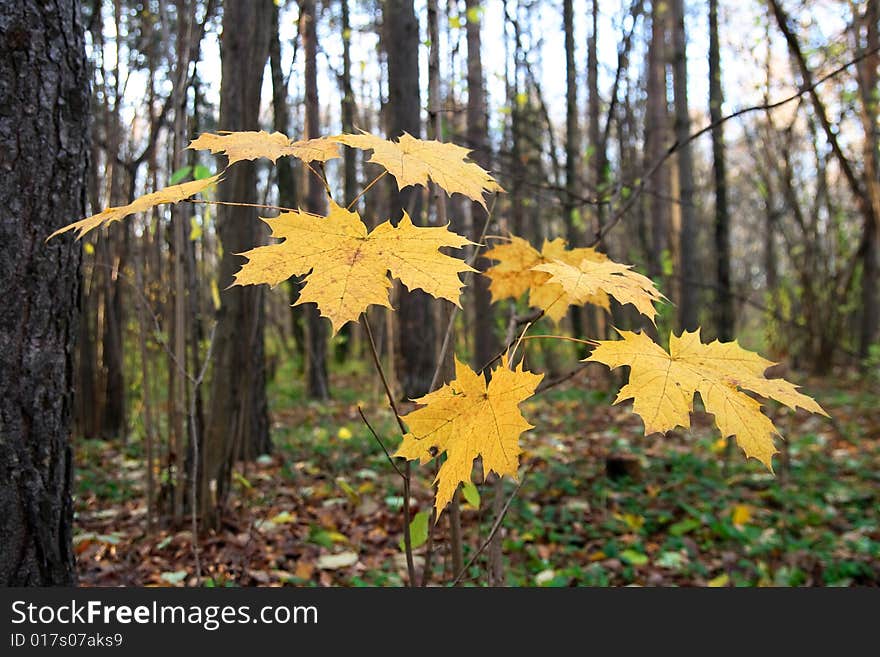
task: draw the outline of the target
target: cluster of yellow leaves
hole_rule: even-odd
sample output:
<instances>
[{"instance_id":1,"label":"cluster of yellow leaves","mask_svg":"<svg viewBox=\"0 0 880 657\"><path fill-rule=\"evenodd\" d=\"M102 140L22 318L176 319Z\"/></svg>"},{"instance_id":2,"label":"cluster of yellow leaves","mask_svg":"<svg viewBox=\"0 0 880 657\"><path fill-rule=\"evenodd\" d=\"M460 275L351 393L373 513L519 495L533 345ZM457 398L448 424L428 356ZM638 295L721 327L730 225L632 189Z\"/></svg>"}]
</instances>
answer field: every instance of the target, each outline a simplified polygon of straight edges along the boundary
<instances>
[{"instance_id":1,"label":"cluster of yellow leaves","mask_svg":"<svg viewBox=\"0 0 880 657\"><path fill-rule=\"evenodd\" d=\"M277 284L293 276L307 275L298 303L314 303L337 331L372 305L389 306L390 274L411 290L419 289L460 306L461 272L474 271L463 261L439 251L443 248L461 248L472 242L444 227L415 227L406 212L396 227L386 221L369 232L359 216L331 202L327 217L294 210L266 220L279 242L243 253L247 260L235 277L234 285ZM723 436L734 436L744 451L772 469L776 428L748 392L824 415L822 408L788 381L763 377L771 362L732 343L702 343L698 331L671 337L668 353L644 335L621 330L622 340L599 342L587 360L631 368L629 382L619 392L616 402L633 399L635 412L644 420L646 434L688 426L696 392L713 416ZM456 380L415 401L423 406L405 416L410 429L395 455L424 463L443 454L447 455L436 476L438 513L448 504L460 482L469 482L474 459L482 456L484 471L517 477L521 434L532 427L520 413L519 404L533 395L543 376L509 366L506 356L488 384L482 376L456 360ZM558 323L571 304L591 303L609 310L609 298L631 305L654 322L657 302L665 299L650 279L590 248L568 249L563 239L546 240L539 252L522 238L514 237L484 254L499 263L487 270L493 299L518 298L528 291L530 303ZM470 151L457 145L417 139L405 133L398 141L385 140L365 132L295 142L277 131L203 133L188 148L226 154L230 166L240 161L291 156L307 162L324 162L340 156L340 144L373 152L370 160L384 167L401 188L433 182L450 194L459 193L486 207L484 194L504 191L489 173L467 158ZM49 238L73 229L79 238L92 230L164 203L176 203L206 190L221 180L223 172L208 178L170 186L61 228Z\"/></svg>"},{"instance_id":2,"label":"cluster of yellow leaves","mask_svg":"<svg viewBox=\"0 0 880 657\"><path fill-rule=\"evenodd\" d=\"M744 392L746 390L779 402L793 409L800 408L827 416L824 410L811 398L799 392L796 386L783 379L766 379L763 374L773 363L750 351L743 349L736 341L702 343L699 330L671 336L668 353L644 334L619 330L622 340L601 341L586 360L602 363L612 368L630 366L629 382L619 391L615 404L632 398L633 409L644 421L646 435L671 430L678 426L689 428L695 393L699 393L707 412L713 414L723 437L734 436L747 457L756 457L772 471L772 455L777 452L772 438L779 433L770 419L761 412L761 403Z\"/></svg>"},{"instance_id":3,"label":"cluster of yellow leaves","mask_svg":"<svg viewBox=\"0 0 880 657\"><path fill-rule=\"evenodd\" d=\"M520 434L534 427L521 415L519 404L533 395L543 376L524 370L522 364L511 370L505 356L487 386L484 377L456 359L455 364L456 379L439 389L414 401L424 406L404 416L409 429L395 455L410 460L418 459L423 464L443 453L448 457L439 468L435 481L437 488L435 504L438 514L445 508L460 483L470 482L474 459L481 455L484 473L491 471L516 478L521 450L519 443Z\"/></svg>"},{"instance_id":4,"label":"cluster of yellow leaves","mask_svg":"<svg viewBox=\"0 0 880 657\"><path fill-rule=\"evenodd\" d=\"M605 255L591 248L568 249L564 239L545 240L540 252L523 239L513 236L509 242L496 246L485 254L488 259L500 261L484 273L491 279L490 290L494 301L506 298L518 298L528 291L530 306L540 309L557 324L562 319L570 305L590 303L609 310L609 295L622 304L632 303L638 311L654 321L656 310L653 304L664 299L651 280L626 266L612 261Z\"/></svg>"},{"instance_id":5,"label":"cluster of yellow leaves","mask_svg":"<svg viewBox=\"0 0 880 657\"><path fill-rule=\"evenodd\" d=\"M132 214L146 211L157 205L169 203L176 203L202 192L214 185L221 179L222 174L167 187L135 199L132 203L122 206L108 208L99 213L65 226L52 233L46 240L71 230L75 231L78 240L93 229L118 221Z\"/></svg>"},{"instance_id":6,"label":"cluster of yellow leaves","mask_svg":"<svg viewBox=\"0 0 880 657\"><path fill-rule=\"evenodd\" d=\"M272 236L284 240L279 243L255 248L242 254L249 259L235 276L234 285L268 284L273 286L293 276L308 274L297 304L315 302L321 314L330 319L335 333L347 322L356 320L370 304L390 307L388 273L397 278L410 290L421 289L435 297L446 299L458 305L462 283L457 274L473 269L461 260L439 252L440 247L462 248L471 241L443 227L420 227L414 226L406 212L396 227L387 221L369 232L359 216L331 202L328 217L322 217L303 212L286 212L273 219L264 219L272 229Z\"/></svg>"},{"instance_id":7,"label":"cluster of yellow leaves","mask_svg":"<svg viewBox=\"0 0 880 657\"><path fill-rule=\"evenodd\" d=\"M263 131L224 132L218 134L204 133L190 143L188 148L195 150L208 150L213 154L226 153L229 166L239 161L266 158L275 163L279 157L291 156L306 162L316 161L323 162L340 157L338 144L331 138L318 138L301 141L293 141L281 132L268 133Z\"/></svg>"}]
</instances>

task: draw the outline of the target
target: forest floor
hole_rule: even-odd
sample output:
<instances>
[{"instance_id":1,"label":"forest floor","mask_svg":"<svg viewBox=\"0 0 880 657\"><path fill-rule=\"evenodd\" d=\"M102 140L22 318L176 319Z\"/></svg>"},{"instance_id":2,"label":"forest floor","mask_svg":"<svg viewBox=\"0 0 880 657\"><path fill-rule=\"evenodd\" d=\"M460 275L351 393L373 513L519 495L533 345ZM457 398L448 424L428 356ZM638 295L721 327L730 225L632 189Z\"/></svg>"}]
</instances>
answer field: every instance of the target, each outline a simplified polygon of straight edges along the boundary
<instances>
[{"instance_id":1,"label":"forest floor","mask_svg":"<svg viewBox=\"0 0 880 657\"><path fill-rule=\"evenodd\" d=\"M644 438L640 421L627 404L612 406L608 380L587 369L583 375L524 404L525 415L536 427L522 438L527 476L511 505L502 530L508 584L517 586L626 585L734 586L880 585L880 401L863 381L801 380L834 419L790 412L773 404L769 411L788 442L775 460L777 477L736 448L729 455L706 414L696 412L691 430ZM125 447L101 441L77 441L75 544L81 585L332 586L396 586L405 582L400 479L358 416L359 403L391 451L397 446L391 418L376 389L363 401L355 390L357 375L335 379L336 400L326 403L307 403L295 387L272 388L274 454L239 468L222 528L199 539L203 580L196 579L189 523L146 533L143 456L138 442ZM491 486L479 486L480 498L461 503L466 559L485 539L493 522ZM453 578L448 547L448 524L445 513L436 526L431 583L449 583ZM413 513L431 506L431 467L414 465ZM641 471L634 477L609 477L607 462L622 454ZM463 581L480 586L486 583L485 555L480 555ZM417 567L423 568L425 545L416 550ZM516 485L508 481L504 492L509 495Z\"/></svg>"}]
</instances>

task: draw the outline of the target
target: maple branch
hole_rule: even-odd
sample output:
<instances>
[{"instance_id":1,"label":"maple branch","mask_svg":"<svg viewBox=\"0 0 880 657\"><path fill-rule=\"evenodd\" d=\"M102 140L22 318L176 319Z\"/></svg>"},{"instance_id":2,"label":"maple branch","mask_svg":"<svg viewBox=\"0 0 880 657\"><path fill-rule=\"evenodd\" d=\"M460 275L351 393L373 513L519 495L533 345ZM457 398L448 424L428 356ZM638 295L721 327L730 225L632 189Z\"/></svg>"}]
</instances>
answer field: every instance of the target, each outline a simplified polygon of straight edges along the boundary
<instances>
[{"instance_id":1,"label":"maple branch","mask_svg":"<svg viewBox=\"0 0 880 657\"><path fill-rule=\"evenodd\" d=\"M407 429L402 419L380 360L376 346L373 333L368 319L366 313L362 313L361 317L370 348L372 359L379 375L390 407L395 416L399 427L402 433L407 433Z\"/></svg>"},{"instance_id":2,"label":"maple branch","mask_svg":"<svg viewBox=\"0 0 880 657\"><path fill-rule=\"evenodd\" d=\"M589 364L581 361L577 367L562 375L554 379L550 380L544 379L538 386L535 391L536 396L573 378L586 369Z\"/></svg>"},{"instance_id":3,"label":"maple branch","mask_svg":"<svg viewBox=\"0 0 880 657\"><path fill-rule=\"evenodd\" d=\"M411 515L410 502L411 470L410 461L406 460L404 464L403 487L403 502L404 530L403 535L409 586L415 587L415 571L410 530ZM370 348L372 359L382 383L391 409L394 414L402 434L408 433L401 417L379 357L371 327L366 313L362 313L361 317Z\"/></svg>"},{"instance_id":4,"label":"maple branch","mask_svg":"<svg viewBox=\"0 0 880 657\"><path fill-rule=\"evenodd\" d=\"M468 570L485 550L490 544L499 530L513 500L524 484L528 475L532 468L530 464L522 475L519 481L495 520L491 529L486 539L457 575L450 586L454 587L458 585Z\"/></svg>"},{"instance_id":5,"label":"maple branch","mask_svg":"<svg viewBox=\"0 0 880 657\"><path fill-rule=\"evenodd\" d=\"M752 112L773 110L814 92L817 87L874 54L880 52L880 48L875 48L861 53L856 57L843 64L817 80L802 87L794 94L774 102L749 106L731 113L691 134L683 141L673 143L662 156L658 159L647 173L641 177L639 184L632 189L624 204L619 208L604 226L597 230L591 243L586 246L593 247L604 239L608 232L616 226L627 212L631 209L644 191L649 181L665 162L680 149L728 121ZM620 199L626 186L619 186L609 204L613 203Z\"/></svg>"},{"instance_id":6,"label":"maple branch","mask_svg":"<svg viewBox=\"0 0 880 657\"><path fill-rule=\"evenodd\" d=\"M386 169L378 175L359 192L352 200L348 205L346 209L350 211L356 204L359 199L385 176L389 173Z\"/></svg>"},{"instance_id":7,"label":"maple branch","mask_svg":"<svg viewBox=\"0 0 880 657\"><path fill-rule=\"evenodd\" d=\"M514 341L513 337L516 327L525 324L531 324L543 317L546 311L542 309L538 309L527 315L512 315L507 328L507 335L505 339L505 346L490 360L481 367L477 372L482 372L493 365L494 363L508 353L512 346Z\"/></svg>"},{"instance_id":8,"label":"maple branch","mask_svg":"<svg viewBox=\"0 0 880 657\"><path fill-rule=\"evenodd\" d=\"M358 406L358 411L364 423L367 427L374 438L381 448L390 464L401 478L406 479L405 475L399 468L388 451L383 442L371 425L367 419L361 406Z\"/></svg>"},{"instance_id":9,"label":"maple branch","mask_svg":"<svg viewBox=\"0 0 880 657\"><path fill-rule=\"evenodd\" d=\"M196 204L217 205L260 208L259 209L277 210L284 212L298 212L298 210L280 206L239 202L217 201L190 199L184 199L185 202Z\"/></svg>"}]
</instances>

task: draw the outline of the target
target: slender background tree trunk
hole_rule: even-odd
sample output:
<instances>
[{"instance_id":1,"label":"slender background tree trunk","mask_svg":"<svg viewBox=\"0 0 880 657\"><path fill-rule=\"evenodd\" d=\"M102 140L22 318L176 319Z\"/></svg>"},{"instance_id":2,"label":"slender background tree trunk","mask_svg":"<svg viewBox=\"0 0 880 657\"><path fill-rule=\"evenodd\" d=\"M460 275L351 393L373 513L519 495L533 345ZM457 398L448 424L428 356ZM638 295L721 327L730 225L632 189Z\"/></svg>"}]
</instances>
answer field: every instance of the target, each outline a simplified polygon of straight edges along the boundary
<instances>
[{"instance_id":1,"label":"slender background tree trunk","mask_svg":"<svg viewBox=\"0 0 880 657\"><path fill-rule=\"evenodd\" d=\"M671 0L673 19L673 79L675 114L675 134L679 147L677 152L678 170L678 196L681 220L679 247L679 330L694 330L698 327L697 308L697 259L696 246L697 228L694 201L694 181L692 151L688 140L690 125L687 88L687 66L684 0Z\"/></svg>"},{"instance_id":2,"label":"slender background tree trunk","mask_svg":"<svg viewBox=\"0 0 880 657\"><path fill-rule=\"evenodd\" d=\"M404 131L417 138L421 135L421 108L419 78L419 58L415 55L419 50L419 23L414 10L412 0L385 0L383 7L383 42L387 53L388 83L389 138L399 137ZM401 286L399 297L398 356L395 360L397 378L403 388L404 398L416 398L427 393L435 370L436 356L434 349L425 346L436 343L436 329L431 297L420 290L408 291ZM420 188L408 187L395 193L390 207L406 209L415 225L424 225Z\"/></svg>"},{"instance_id":3,"label":"slender background tree trunk","mask_svg":"<svg viewBox=\"0 0 880 657\"><path fill-rule=\"evenodd\" d=\"M300 0L300 32L305 58L305 79L306 111L305 128L306 138L316 138L320 136L320 112L317 82L317 57L316 6L314 0ZM306 321L307 362L306 366L308 394L310 398L319 400L328 399L330 395L329 380L327 370L328 321L320 316L315 304L306 304L303 311ZM327 206L324 187L315 174L305 168L307 194L306 209L314 214L325 214Z\"/></svg>"},{"instance_id":4,"label":"slender background tree trunk","mask_svg":"<svg viewBox=\"0 0 880 657\"><path fill-rule=\"evenodd\" d=\"M238 456L248 459L270 450L263 339L264 311L262 286L229 287L243 260L236 255L264 241L262 229L256 209L219 206L217 212L217 229L223 250L218 283L221 293L221 306L217 314L210 416L205 436L202 494L202 508L207 525L216 524L216 511L227 493L233 463ZM269 38L272 22L272 0L225 0L223 11L223 31L221 41L222 75L219 125L225 130L257 130L258 126L263 70L268 57ZM218 191L219 200L249 203L258 202L255 164L240 162L228 172Z\"/></svg>"},{"instance_id":5,"label":"slender background tree trunk","mask_svg":"<svg viewBox=\"0 0 880 657\"><path fill-rule=\"evenodd\" d=\"M734 313L730 271L730 246L725 154L723 128L721 124L723 99L718 24L718 0L709 0L709 78L709 93L710 119L714 127L711 134L712 138L713 167L715 194L715 247L717 288L715 306L715 318L717 337L725 342L733 339L734 329Z\"/></svg>"},{"instance_id":6,"label":"slender background tree trunk","mask_svg":"<svg viewBox=\"0 0 880 657\"><path fill-rule=\"evenodd\" d=\"M650 170L660 161L669 145L669 114L667 98L667 49L666 44L669 9L667 3L653 1L651 19L651 39L648 50L648 64L646 91L647 101L645 127L645 171ZM650 249L648 253L648 264L651 275L657 280L663 273L662 264L664 253L668 251L671 216L669 202L671 185L669 167L663 164L648 181L647 187L649 194L646 205L650 227Z\"/></svg>"}]
</instances>

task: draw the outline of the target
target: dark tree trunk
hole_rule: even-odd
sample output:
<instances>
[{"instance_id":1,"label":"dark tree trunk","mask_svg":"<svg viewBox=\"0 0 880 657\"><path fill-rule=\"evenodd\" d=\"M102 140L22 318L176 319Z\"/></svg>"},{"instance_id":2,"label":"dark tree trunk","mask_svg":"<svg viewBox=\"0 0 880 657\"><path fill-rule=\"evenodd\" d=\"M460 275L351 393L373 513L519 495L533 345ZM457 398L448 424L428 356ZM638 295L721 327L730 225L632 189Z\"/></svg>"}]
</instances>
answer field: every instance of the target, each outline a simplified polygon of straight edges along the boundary
<instances>
[{"instance_id":1,"label":"dark tree trunk","mask_svg":"<svg viewBox=\"0 0 880 657\"><path fill-rule=\"evenodd\" d=\"M861 19L865 32L863 52L870 53L863 62L859 71L859 86L862 100L860 113L865 134L863 142L865 191L871 211L865 213L865 221L862 250L862 278L861 297L862 313L859 331L859 356L864 359L868 358L872 346L877 338L880 327L880 299L878 295L878 280L880 276L880 231L877 226L880 219L880 157L877 150L880 145L880 129L877 124L878 112L878 87L880 56L876 49L880 46L880 4L875 0L870 0ZM856 39L861 41L861 25L857 29Z\"/></svg>"},{"instance_id":2,"label":"dark tree trunk","mask_svg":"<svg viewBox=\"0 0 880 657\"><path fill-rule=\"evenodd\" d=\"M572 0L563 0L563 24L566 65L566 127L565 150L565 177L564 218L567 240L570 247L582 246L585 234L583 221L580 215L581 204L576 201L577 196L582 196L580 176L581 166L581 139L579 121L578 86L578 73L575 57L574 24L574 10ZM586 309L573 304L569 309L573 335L578 336L583 335L583 315Z\"/></svg>"},{"instance_id":3,"label":"dark tree trunk","mask_svg":"<svg viewBox=\"0 0 880 657\"><path fill-rule=\"evenodd\" d=\"M101 237L99 243L104 255L104 269L102 277L104 281L102 355L102 363L104 378L104 388L102 418L100 423L102 436L106 439L125 439L127 431L126 412L126 392L124 370L124 351L123 338L124 310L122 297L123 287L121 272L124 266L128 227L127 223L112 235L108 234Z\"/></svg>"},{"instance_id":4,"label":"dark tree trunk","mask_svg":"<svg viewBox=\"0 0 880 657\"><path fill-rule=\"evenodd\" d=\"M651 40L648 51L647 100L645 127L645 170L651 170L663 157L669 141L669 117L667 97L667 77L666 73L667 55L666 39L668 20L668 4L653 1L651 20ZM669 168L664 164L648 179L647 188L651 194L646 205L650 230L649 272L655 278L661 277L663 256L669 247L669 233L671 222L669 201L671 185Z\"/></svg>"},{"instance_id":5,"label":"dark tree trunk","mask_svg":"<svg viewBox=\"0 0 880 657\"><path fill-rule=\"evenodd\" d=\"M281 60L279 10L277 4L273 8L273 26L269 51L273 93L272 100L274 130L291 136L290 116L287 87ZM275 163L277 179L279 206L294 209L299 206L299 194L293 158L279 158ZM302 307L293 305L299 297L299 293L302 286L301 278L288 281L292 336L298 354L304 365L306 357L306 350L303 327Z\"/></svg>"},{"instance_id":6,"label":"dark tree trunk","mask_svg":"<svg viewBox=\"0 0 880 657\"><path fill-rule=\"evenodd\" d=\"M80 288L79 306L81 317L78 324L77 348L75 354L75 371L74 424L77 434L85 438L98 438L99 422L97 413L98 407L96 392L96 372L97 352L94 336L96 330L94 326L97 313L90 303L92 297L86 291L86 286L84 282ZM96 276L96 267L90 277L94 283Z\"/></svg>"},{"instance_id":7,"label":"dark tree trunk","mask_svg":"<svg viewBox=\"0 0 880 657\"><path fill-rule=\"evenodd\" d=\"M598 0L593 0L591 10L591 22L592 26L587 46L588 54L587 58L588 114L588 130L589 144L592 150L589 160L592 182L597 196L601 198L606 194L606 167L607 157L600 129L600 117L601 99L599 94L598 71ZM600 203L595 206L596 223L595 228L597 234L602 230L604 223L604 205ZM604 244L600 241L598 248L605 251Z\"/></svg>"},{"instance_id":8,"label":"dark tree trunk","mask_svg":"<svg viewBox=\"0 0 880 657\"><path fill-rule=\"evenodd\" d=\"M216 522L208 482L216 481L216 501L221 505L227 491L232 465L237 457L248 459L271 449L267 410L263 331L264 325L264 286L229 287L243 260L236 255L260 243L263 232L256 211L250 208L219 206L217 212L217 229L223 250L218 283L222 292L213 352L214 366L211 390L211 411L205 436L202 502L208 524ZM227 0L224 5L221 47L222 75L219 125L224 130L257 130L263 71L267 60L272 14L272 0ZM252 163L242 162L229 171L218 189L219 201L257 203L256 169Z\"/></svg>"},{"instance_id":9,"label":"dark tree trunk","mask_svg":"<svg viewBox=\"0 0 880 657\"><path fill-rule=\"evenodd\" d=\"M679 330L693 330L697 328L697 269L696 236L697 228L694 204L694 179L691 147L687 141L690 133L690 124L687 89L687 69L684 0L675 0L671 3L673 18L673 40L674 46L673 77L675 115L675 134L679 147L677 152L680 208L681 217L679 255L680 298L679 303Z\"/></svg>"},{"instance_id":10,"label":"dark tree trunk","mask_svg":"<svg viewBox=\"0 0 880 657\"><path fill-rule=\"evenodd\" d=\"M467 74L468 97L466 110L467 122L467 140L469 148L473 149L471 159L484 168L490 169L488 134L488 121L485 98L484 80L481 53L481 20L479 10L480 0L466 0L468 15L466 34L468 54ZM475 274L472 280L474 319L474 367L481 367L491 360L501 347L495 331L495 322L488 277ZM475 202L471 204L472 228L471 240L480 242L487 213L480 204ZM484 258L477 258L475 268L484 272L492 263Z\"/></svg>"},{"instance_id":11,"label":"dark tree trunk","mask_svg":"<svg viewBox=\"0 0 880 657\"><path fill-rule=\"evenodd\" d=\"M314 0L300 0L300 34L305 56L305 82L306 110L305 131L307 139L320 137L320 118L317 79L317 51L316 6ZM306 321L306 364L308 396L313 399L324 400L330 397L329 379L327 369L328 321L320 316L315 304L306 304L303 311ZM325 190L321 181L311 171L307 171L307 188L306 209L310 212L323 215L326 210Z\"/></svg>"},{"instance_id":12,"label":"dark tree trunk","mask_svg":"<svg viewBox=\"0 0 880 657\"><path fill-rule=\"evenodd\" d=\"M84 216L88 154L88 77L77 2L39 2L35 0L5 0L0 3L0 225L0 299L4 299L0 317L0 465L0 585L71 585L76 581L72 545L72 454L68 436L72 411L73 351L75 342L81 247L67 236L43 243L52 230Z\"/></svg>"},{"instance_id":13,"label":"dark tree trunk","mask_svg":"<svg viewBox=\"0 0 880 657\"><path fill-rule=\"evenodd\" d=\"M579 206L575 201L575 196L581 194L579 179L581 152L580 139L578 93L578 74L575 58L574 27L574 14L572 0L563 0L563 22L566 64L566 128L565 151L565 176L566 188L564 208L568 242L571 247L579 246L583 239L583 227L578 217L574 216ZM580 336L580 331L575 330L575 334Z\"/></svg>"},{"instance_id":14,"label":"dark tree trunk","mask_svg":"<svg viewBox=\"0 0 880 657\"><path fill-rule=\"evenodd\" d=\"M343 132L351 133L355 131L355 122L356 104L351 79L351 30L349 6L348 0L341 0L341 25L343 45L343 67L340 81L342 97L341 102L341 123ZM353 149L346 149L343 155L344 161L344 201L346 206L352 203L357 193L357 152Z\"/></svg>"},{"instance_id":15,"label":"dark tree trunk","mask_svg":"<svg viewBox=\"0 0 880 657\"><path fill-rule=\"evenodd\" d=\"M406 132L417 138L421 132L419 72L419 24L414 11L412 0L385 0L383 7L383 41L387 53L388 83L389 138L397 137ZM401 286L399 298L399 357L395 359L397 379L401 383L405 398L416 398L428 392L436 364L435 350L429 346L436 344L436 329L430 296L420 290L410 292ZM393 194L392 205L395 221L402 216L398 208L406 209L415 225L424 225L421 208L421 188L408 187Z\"/></svg>"},{"instance_id":16,"label":"dark tree trunk","mask_svg":"<svg viewBox=\"0 0 880 657\"><path fill-rule=\"evenodd\" d=\"M342 73L339 78L341 98L341 122L343 133L355 133L355 119L356 105L351 80L351 29L349 5L348 0L341 0L341 35L343 48L342 55ZM343 201L346 207L353 202L357 194L357 161L358 153L353 149L344 149ZM352 354L352 350L356 336L357 325L352 322L342 327L336 346L336 359L340 362L344 362Z\"/></svg>"},{"instance_id":17,"label":"dark tree trunk","mask_svg":"<svg viewBox=\"0 0 880 657\"><path fill-rule=\"evenodd\" d=\"M717 297L715 304L715 318L717 337L724 341L732 340L734 332L734 315L733 298L731 293L729 220L727 198L726 169L723 127L721 123L723 95L722 91L718 23L718 0L709 0L709 26L710 30L709 59L709 88L710 120L713 125L712 134L713 169L715 193L715 244Z\"/></svg>"}]
</instances>

